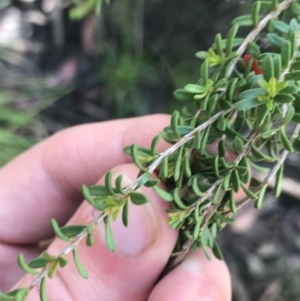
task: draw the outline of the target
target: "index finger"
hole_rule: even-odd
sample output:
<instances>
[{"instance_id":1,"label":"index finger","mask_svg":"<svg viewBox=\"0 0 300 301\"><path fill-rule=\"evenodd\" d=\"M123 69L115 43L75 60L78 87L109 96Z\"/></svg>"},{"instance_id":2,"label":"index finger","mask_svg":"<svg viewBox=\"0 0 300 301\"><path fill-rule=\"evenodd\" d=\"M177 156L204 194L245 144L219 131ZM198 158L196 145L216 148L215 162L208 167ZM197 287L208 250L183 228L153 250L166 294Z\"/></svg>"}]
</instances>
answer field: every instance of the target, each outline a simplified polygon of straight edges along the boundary
<instances>
[{"instance_id":1,"label":"index finger","mask_svg":"<svg viewBox=\"0 0 300 301\"><path fill-rule=\"evenodd\" d=\"M46 238L52 233L49 222L51 218L57 219L59 223L65 223L73 214L82 200L80 189L82 184L90 185L94 183L106 172L116 166L125 163L130 160L123 152L124 147L133 143L145 147L149 147L153 137L161 131L169 122L169 115L151 115L150 116L92 124L78 126L62 131L31 149L14 160L0 170L0 218L1 222L0 233L0 242L13 243L33 243Z\"/></svg>"}]
</instances>

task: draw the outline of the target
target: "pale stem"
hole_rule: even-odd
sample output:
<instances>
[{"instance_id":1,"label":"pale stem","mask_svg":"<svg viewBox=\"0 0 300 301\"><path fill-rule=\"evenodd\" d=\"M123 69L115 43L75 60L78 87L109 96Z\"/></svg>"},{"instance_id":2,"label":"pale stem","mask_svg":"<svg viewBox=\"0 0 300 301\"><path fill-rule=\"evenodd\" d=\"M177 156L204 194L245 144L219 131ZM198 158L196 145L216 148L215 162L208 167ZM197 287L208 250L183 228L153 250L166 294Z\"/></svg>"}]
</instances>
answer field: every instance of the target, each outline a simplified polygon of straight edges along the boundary
<instances>
[{"instance_id":1,"label":"pale stem","mask_svg":"<svg viewBox=\"0 0 300 301\"><path fill-rule=\"evenodd\" d=\"M68 254L69 253L78 246L79 243L84 239L87 234L89 225L90 226L94 226L100 223L107 214L103 213L100 213L98 217L91 222L82 232L78 234L75 238L66 248L61 251L57 257L63 256ZM45 267L41 272L32 282L29 286L28 289L30 290L40 283L43 278L47 275L49 271L47 267Z\"/></svg>"},{"instance_id":2,"label":"pale stem","mask_svg":"<svg viewBox=\"0 0 300 301\"><path fill-rule=\"evenodd\" d=\"M229 69L226 77L229 78L234 70L238 62L239 61L246 50L250 42L252 42L256 37L267 25L270 20L277 18L280 14L282 12L288 8L295 0L287 0L279 4L277 9L272 11L260 20L260 21L257 25L247 36L237 51L238 55L237 58L234 59L232 64Z\"/></svg>"}]
</instances>

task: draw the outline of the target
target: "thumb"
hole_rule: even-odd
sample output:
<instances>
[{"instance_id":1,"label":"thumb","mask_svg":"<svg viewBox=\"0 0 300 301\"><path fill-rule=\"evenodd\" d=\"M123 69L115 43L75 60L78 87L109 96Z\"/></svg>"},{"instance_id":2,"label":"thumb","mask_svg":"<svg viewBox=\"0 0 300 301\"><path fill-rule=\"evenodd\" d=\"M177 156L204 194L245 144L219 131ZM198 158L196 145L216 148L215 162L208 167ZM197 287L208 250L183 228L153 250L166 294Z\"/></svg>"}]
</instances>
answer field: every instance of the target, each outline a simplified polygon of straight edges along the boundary
<instances>
[{"instance_id":1,"label":"thumb","mask_svg":"<svg viewBox=\"0 0 300 301\"><path fill-rule=\"evenodd\" d=\"M116 246L116 252L108 251L105 241L104 224L100 223L93 233L96 242L91 248L82 243L77 247L81 261L88 272L89 277L86 281L80 277L73 262L72 258L68 258L70 262L64 269L59 269L53 279L47 280L47 294L50 300L73 301L82 300L93 301L104 300L117 301L122 300L141 301L146 299L167 262L176 242L177 232L170 229L167 223L167 216L165 211L168 207L167 203L163 202L151 188L141 187L140 191L148 197L150 203L140 206L129 204L129 224L127 229L122 223L121 218L111 223L112 230ZM85 201L67 224L88 224L99 214ZM139 171L132 163L116 167L112 170L114 177L122 173L124 186L131 184L136 178ZM58 254L66 247L66 243L56 238L47 251L52 255ZM17 287L27 287L33 280L31 275L26 275L17 285ZM39 301L39 289L35 287L28 297L28 301ZM98 183L104 183L103 177Z\"/></svg>"}]
</instances>

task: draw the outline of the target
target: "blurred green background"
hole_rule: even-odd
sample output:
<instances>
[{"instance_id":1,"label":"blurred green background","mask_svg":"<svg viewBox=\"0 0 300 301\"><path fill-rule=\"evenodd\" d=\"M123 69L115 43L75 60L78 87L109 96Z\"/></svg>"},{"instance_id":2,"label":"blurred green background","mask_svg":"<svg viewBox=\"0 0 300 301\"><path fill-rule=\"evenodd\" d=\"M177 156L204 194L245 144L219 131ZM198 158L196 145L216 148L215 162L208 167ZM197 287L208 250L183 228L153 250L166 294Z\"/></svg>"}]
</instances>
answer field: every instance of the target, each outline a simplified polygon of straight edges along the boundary
<instances>
[{"instance_id":1,"label":"blurred green background","mask_svg":"<svg viewBox=\"0 0 300 301\"><path fill-rule=\"evenodd\" d=\"M76 124L142 115L158 112L169 112L182 106L172 96L174 90L198 79L200 62L193 56L198 50L208 48L219 30L225 35L232 19L237 15L246 10L249 2L217 0L208 1L160 0L20 0L1 0L0 9L0 127L0 166L28 147L60 129Z\"/></svg>"}]
</instances>

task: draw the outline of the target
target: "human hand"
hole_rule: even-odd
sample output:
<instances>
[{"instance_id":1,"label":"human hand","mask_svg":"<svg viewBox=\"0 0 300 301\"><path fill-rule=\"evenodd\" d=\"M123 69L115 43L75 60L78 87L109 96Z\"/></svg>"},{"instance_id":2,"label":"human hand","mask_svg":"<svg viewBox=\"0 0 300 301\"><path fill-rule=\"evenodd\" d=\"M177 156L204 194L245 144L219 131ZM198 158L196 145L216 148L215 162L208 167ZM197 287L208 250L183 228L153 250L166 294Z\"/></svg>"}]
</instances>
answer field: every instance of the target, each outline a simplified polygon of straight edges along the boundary
<instances>
[{"instance_id":1,"label":"human hand","mask_svg":"<svg viewBox=\"0 0 300 301\"><path fill-rule=\"evenodd\" d=\"M31 275L23 276L16 263L17 256L21 251L28 261L42 252L37 246L38 242L51 237L50 219L55 218L61 225L67 222L71 224L87 224L99 214L88 204L82 201L80 189L82 184L89 185L104 182L103 176L108 170L112 170L114 175L123 174L124 185L131 184L136 178L138 170L123 153L123 148L133 143L149 148L152 138L169 123L169 117L165 115L155 115L144 117L78 126L62 131L31 149L14 160L0 170L0 290L7 290L13 287L27 287L33 279ZM94 246L89 248L84 245L79 246L80 257L89 274L89 280L84 280L79 276L72 262L65 269L59 269L55 278L47 282L47 293L50 300L71 301L84 300L88 301L99 300L119 301L119 300L142 301L147 300L152 301L231 301L230 277L224 262L214 259L208 261L201 251L191 252L181 264L156 284L157 279L167 263L177 238L177 232L169 228L165 211L169 205L162 201L152 189L143 187L142 190L150 200L148 204L141 206L129 205L129 225L126 229L119 220L112 224L114 238L116 243L116 253L107 250L104 238L104 226L100 224L98 229L94 232L96 240ZM65 242L55 239L48 248L50 254L58 254L65 246ZM33 289L27 299L29 301L39 301L38 289ZM167 146L162 144L158 146L161 150Z\"/></svg>"}]
</instances>

